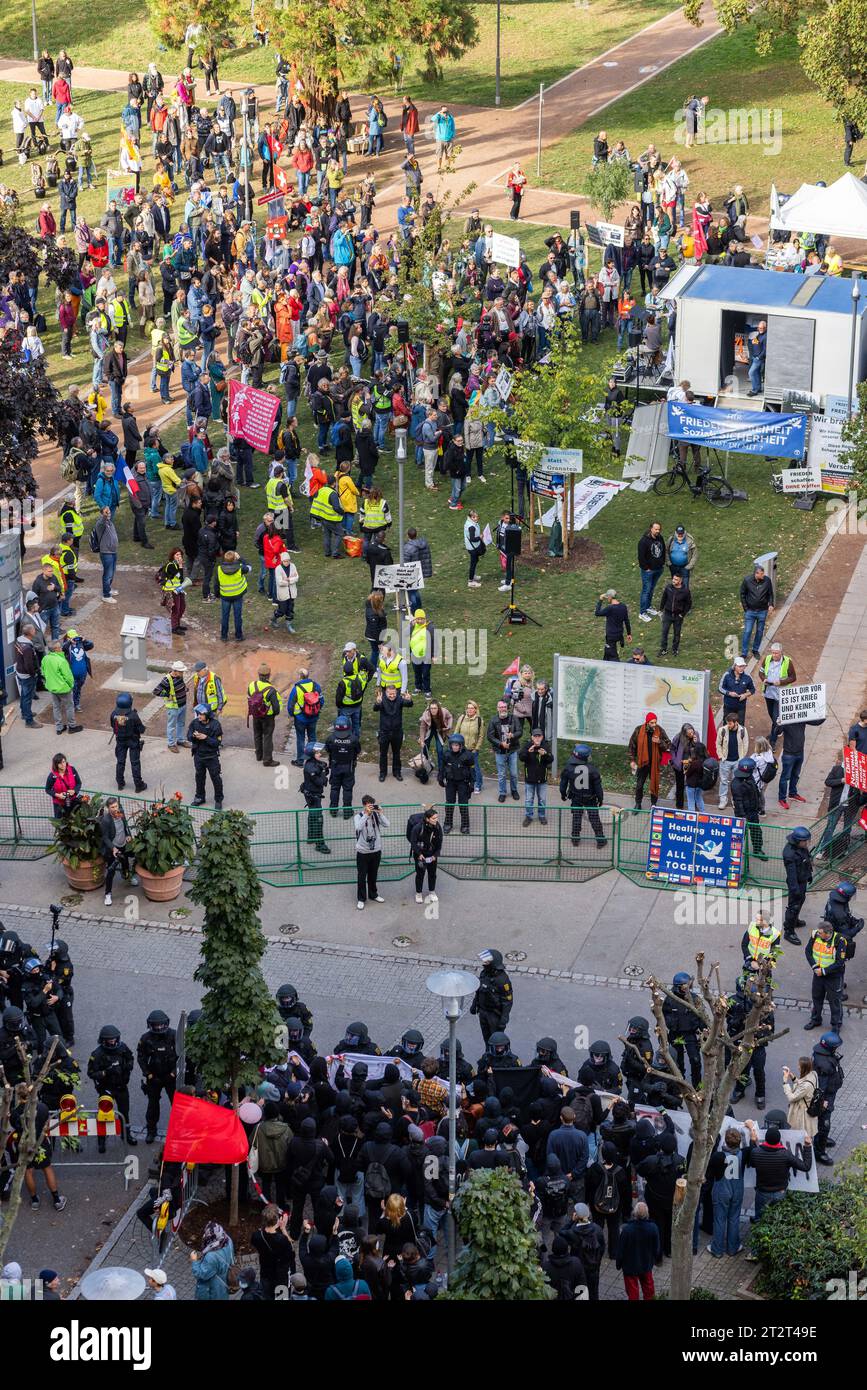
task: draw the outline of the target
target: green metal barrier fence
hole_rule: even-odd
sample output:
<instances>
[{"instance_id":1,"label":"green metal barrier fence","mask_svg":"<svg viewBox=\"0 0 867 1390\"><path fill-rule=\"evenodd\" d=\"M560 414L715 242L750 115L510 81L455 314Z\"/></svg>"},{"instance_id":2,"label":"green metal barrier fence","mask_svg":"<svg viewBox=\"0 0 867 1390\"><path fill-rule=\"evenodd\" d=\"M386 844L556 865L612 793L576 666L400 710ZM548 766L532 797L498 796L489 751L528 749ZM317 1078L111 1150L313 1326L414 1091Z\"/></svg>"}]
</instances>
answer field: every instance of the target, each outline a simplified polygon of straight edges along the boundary
<instances>
[{"instance_id":1,"label":"green metal barrier fence","mask_svg":"<svg viewBox=\"0 0 867 1390\"><path fill-rule=\"evenodd\" d=\"M656 888L677 887L648 880L645 873L651 812L606 807L598 808L605 844L599 846L585 810L577 844L573 842L573 812L569 806L549 807L545 827L536 820L523 828L524 803L487 805L473 800L469 806L469 834L460 834L460 812L455 807L454 828L445 840L440 868L455 877L471 879L582 882L615 868L640 885ZM254 827L251 848L254 864L262 881L276 888L354 882L356 870L355 834L351 817L325 807L320 811L290 810L247 812ZM0 787L0 859L37 859L48 854L53 843L53 820L50 800L42 787ZM860 874L867 866L867 838L857 823L858 804L831 811L811 825L817 888L842 870ZM790 828L765 823L749 826L743 884L770 890L786 889L782 853ZM400 880L412 873L405 831L408 817L420 809L420 801L382 807L390 824L383 834L382 880ZM130 819L148 799L121 795L120 799ZM197 833L213 813L206 808L189 807ZM328 854L317 849L317 842L327 844Z\"/></svg>"}]
</instances>

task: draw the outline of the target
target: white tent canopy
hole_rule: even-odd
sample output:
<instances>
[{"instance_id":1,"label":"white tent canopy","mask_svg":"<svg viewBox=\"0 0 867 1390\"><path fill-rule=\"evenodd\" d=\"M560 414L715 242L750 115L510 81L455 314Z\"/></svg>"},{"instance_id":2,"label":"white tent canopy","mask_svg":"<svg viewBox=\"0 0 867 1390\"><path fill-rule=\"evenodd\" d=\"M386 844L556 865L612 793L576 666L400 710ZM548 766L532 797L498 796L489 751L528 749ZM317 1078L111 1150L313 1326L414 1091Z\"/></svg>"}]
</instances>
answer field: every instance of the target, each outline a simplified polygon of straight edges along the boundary
<instances>
[{"instance_id":1,"label":"white tent canopy","mask_svg":"<svg viewBox=\"0 0 867 1390\"><path fill-rule=\"evenodd\" d=\"M807 231L843 238L867 239L867 185L847 172L829 187L805 183L782 205L774 184L771 190L771 228L795 233Z\"/></svg>"}]
</instances>

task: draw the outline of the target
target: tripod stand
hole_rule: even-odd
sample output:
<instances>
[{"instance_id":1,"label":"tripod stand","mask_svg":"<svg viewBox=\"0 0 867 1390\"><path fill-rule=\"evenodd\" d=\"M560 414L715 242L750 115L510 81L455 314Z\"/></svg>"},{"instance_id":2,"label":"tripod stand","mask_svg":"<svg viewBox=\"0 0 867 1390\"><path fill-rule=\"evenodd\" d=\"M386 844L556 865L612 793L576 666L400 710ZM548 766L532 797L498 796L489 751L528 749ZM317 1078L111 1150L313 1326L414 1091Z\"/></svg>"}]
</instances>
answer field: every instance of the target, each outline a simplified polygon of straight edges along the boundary
<instances>
[{"instance_id":1,"label":"tripod stand","mask_svg":"<svg viewBox=\"0 0 867 1390\"><path fill-rule=\"evenodd\" d=\"M515 554L509 554L506 559L511 571L509 585L509 602L501 611L502 616L495 630L497 636L505 626L532 624L539 627L543 625L515 604L515 583L514 572ZM509 451L510 479L510 501L509 524L518 526L519 554L520 552L520 527L523 519L515 515L515 471L517 464L517 457L512 447Z\"/></svg>"}]
</instances>

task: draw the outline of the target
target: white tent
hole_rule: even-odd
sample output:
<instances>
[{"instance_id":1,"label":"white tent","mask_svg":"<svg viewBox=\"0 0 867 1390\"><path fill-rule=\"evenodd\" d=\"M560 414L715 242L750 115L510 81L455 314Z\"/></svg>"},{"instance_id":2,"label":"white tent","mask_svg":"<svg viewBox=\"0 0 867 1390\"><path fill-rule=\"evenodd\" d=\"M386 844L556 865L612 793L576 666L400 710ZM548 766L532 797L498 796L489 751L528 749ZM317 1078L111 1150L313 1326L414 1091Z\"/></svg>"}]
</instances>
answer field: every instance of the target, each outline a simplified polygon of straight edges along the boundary
<instances>
[{"instance_id":1,"label":"white tent","mask_svg":"<svg viewBox=\"0 0 867 1390\"><path fill-rule=\"evenodd\" d=\"M795 233L807 231L843 238L867 239L867 185L847 172L829 187L805 183L782 204L774 185L771 190L771 228Z\"/></svg>"}]
</instances>

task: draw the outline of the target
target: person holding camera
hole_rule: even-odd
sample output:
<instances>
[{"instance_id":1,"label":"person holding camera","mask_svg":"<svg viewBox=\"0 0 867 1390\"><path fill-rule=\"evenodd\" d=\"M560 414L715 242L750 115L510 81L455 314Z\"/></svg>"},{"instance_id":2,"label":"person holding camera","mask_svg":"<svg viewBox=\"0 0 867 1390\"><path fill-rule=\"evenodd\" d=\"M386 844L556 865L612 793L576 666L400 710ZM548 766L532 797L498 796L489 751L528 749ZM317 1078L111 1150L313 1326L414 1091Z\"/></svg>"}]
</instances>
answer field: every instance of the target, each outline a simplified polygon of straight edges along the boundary
<instances>
[{"instance_id":1,"label":"person holding camera","mask_svg":"<svg viewBox=\"0 0 867 1390\"><path fill-rule=\"evenodd\" d=\"M362 809L353 817L356 836L357 891L357 910L363 910L367 898L378 903L385 901L378 892L377 877L383 849L382 829L389 829L389 822L372 796L366 794L362 799Z\"/></svg>"}]
</instances>

